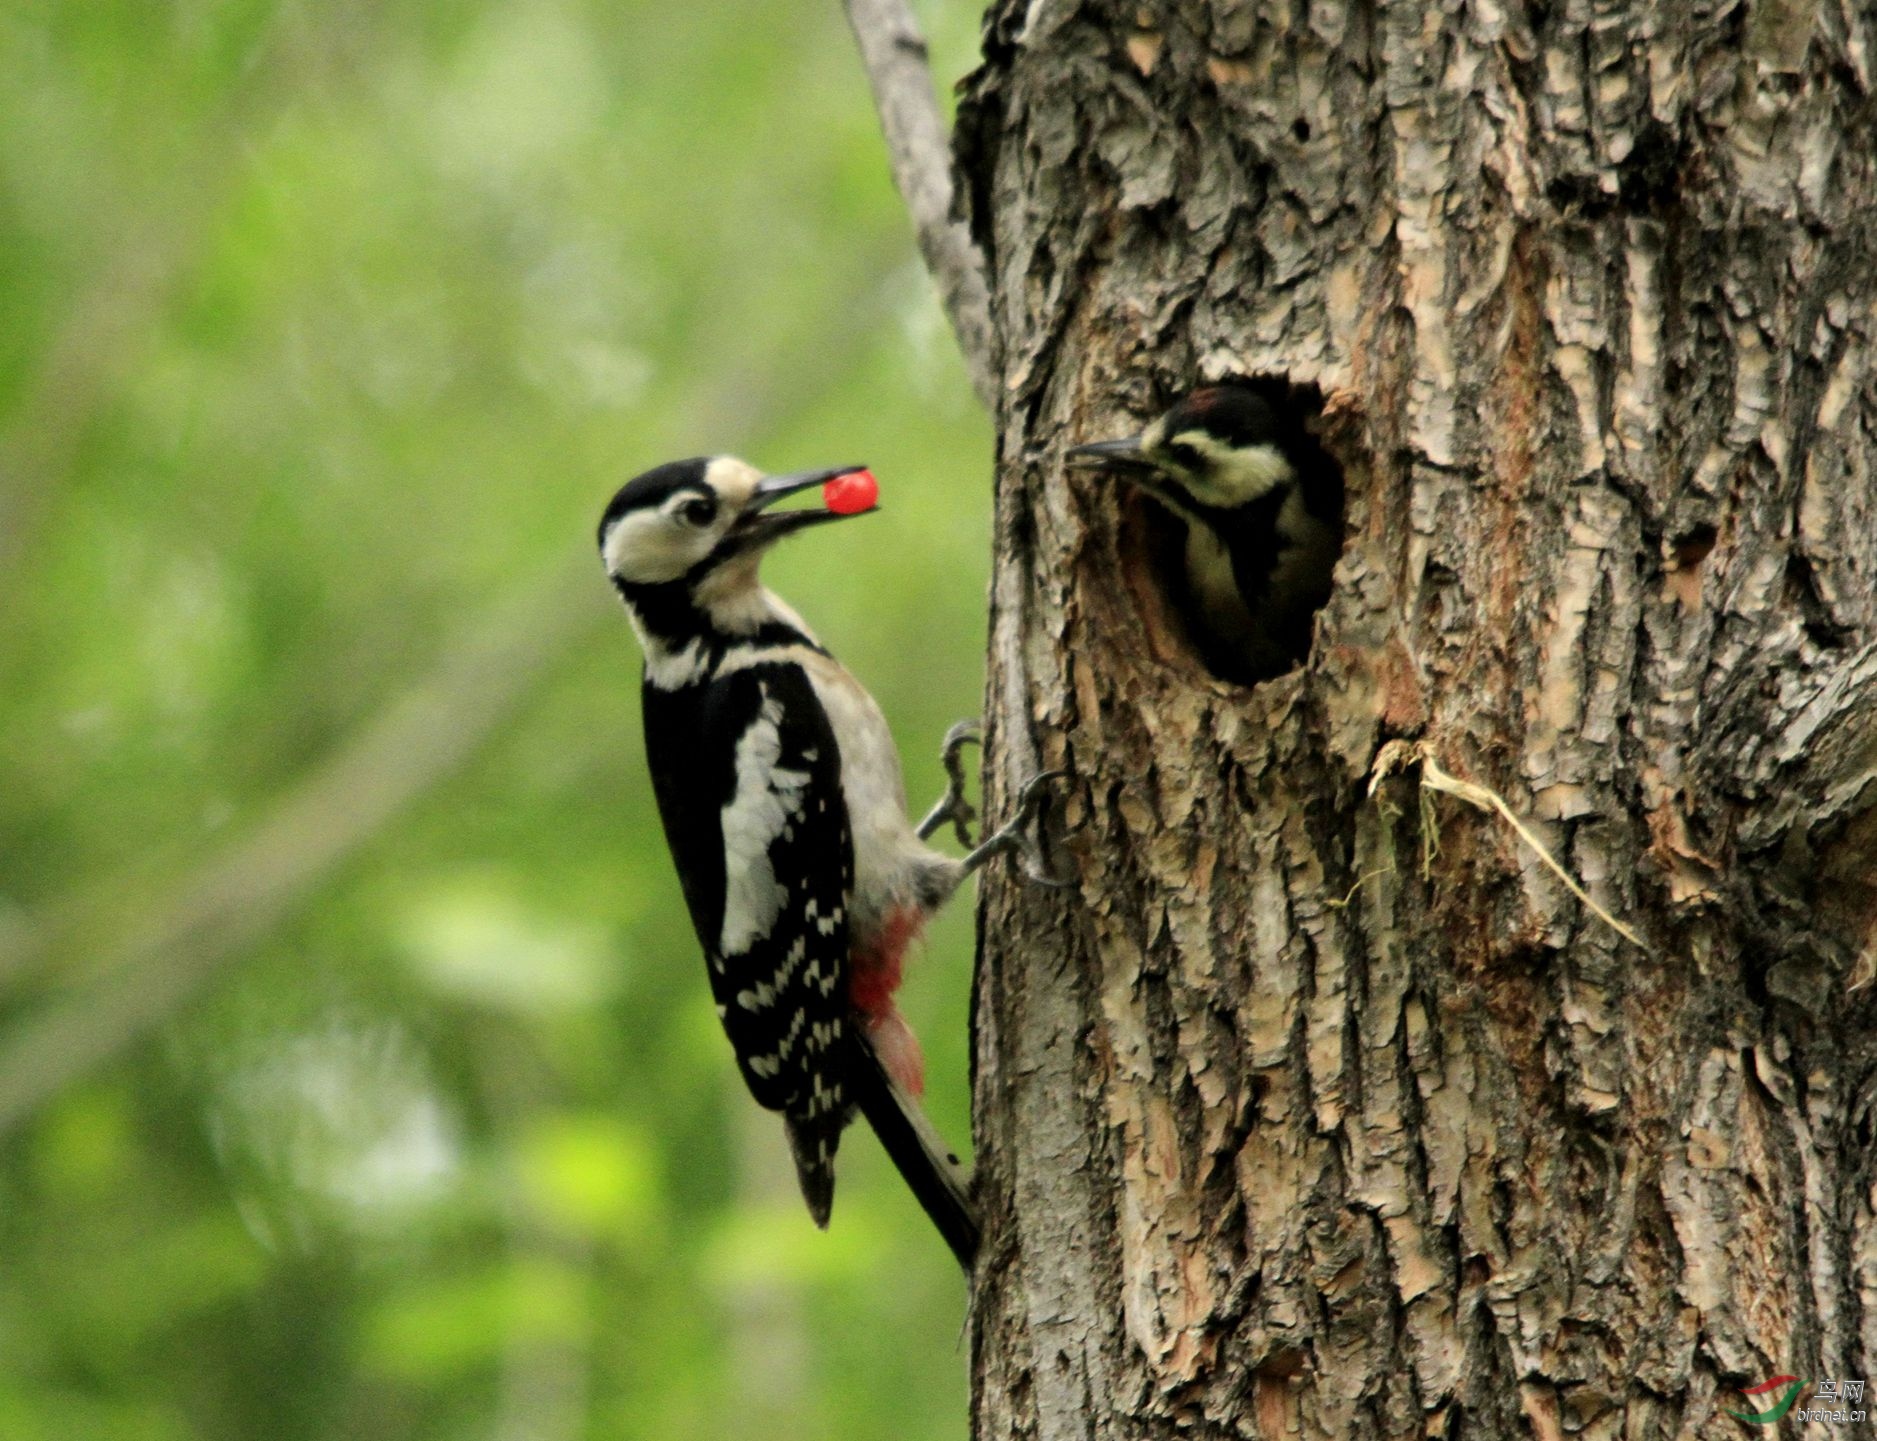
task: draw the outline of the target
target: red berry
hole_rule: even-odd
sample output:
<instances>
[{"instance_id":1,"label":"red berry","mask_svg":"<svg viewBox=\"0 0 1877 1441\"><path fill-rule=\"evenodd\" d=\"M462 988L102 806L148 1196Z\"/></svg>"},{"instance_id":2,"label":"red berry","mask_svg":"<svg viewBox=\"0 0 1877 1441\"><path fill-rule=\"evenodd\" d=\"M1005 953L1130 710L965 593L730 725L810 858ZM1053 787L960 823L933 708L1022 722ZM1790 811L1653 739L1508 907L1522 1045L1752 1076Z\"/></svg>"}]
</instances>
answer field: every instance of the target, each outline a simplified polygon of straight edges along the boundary
<instances>
[{"instance_id":1,"label":"red berry","mask_svg":"<svg viewBox=\"0 0 1877 1441\"><path fill-rule=\"evenodd\" d=\"M879 491L878 482L869 469L864 468L842 474L824 483L823 498L827 509L839 515L852 515L872 509L877 503Z\"/></svg>"}]
</instances>

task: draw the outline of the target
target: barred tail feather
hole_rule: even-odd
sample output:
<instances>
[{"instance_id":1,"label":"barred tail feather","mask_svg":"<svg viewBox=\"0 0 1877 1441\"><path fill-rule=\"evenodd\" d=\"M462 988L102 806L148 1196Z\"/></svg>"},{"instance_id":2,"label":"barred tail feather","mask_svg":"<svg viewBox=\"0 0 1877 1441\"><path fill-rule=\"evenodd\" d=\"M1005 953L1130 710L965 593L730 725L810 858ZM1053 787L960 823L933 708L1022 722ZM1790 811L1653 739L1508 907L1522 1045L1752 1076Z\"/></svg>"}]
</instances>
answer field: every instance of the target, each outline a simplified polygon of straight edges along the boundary
<instances>
[{"instance_id":1,"label":"barred tail feather","mask_svg":"<svg viewBox=\"0 0 1877 1441\"><path fill-rule=\"evenodd\" d=\"M891 1076L862 1027L851 1028L853 1043L848 1089L907 1185L967 1273L971 1270L981 1237L977 1213L969 1195L970 1175L934 1129L918 1104ZM807 1193L807 1171L802 1170L803 1186ZM825 1210L816 1216L825 1226ZM831 1196L832 1175L827 1184Z\"/></svg>"},{"instance_id":2,"label":"barred tail feather","mask_svg":"<svg viewBox=\"0 0 1877 1441\"><path fill-rule=\"evenodd\" d=\"M824 1231L829 1224L835 1183L834 1160L846 1118L838 1109L834 1113L815 1116L791 1114L784 1115L785 1128L797 1171L800 1188L815 1224Z\"/></svg>"}]
</instances>

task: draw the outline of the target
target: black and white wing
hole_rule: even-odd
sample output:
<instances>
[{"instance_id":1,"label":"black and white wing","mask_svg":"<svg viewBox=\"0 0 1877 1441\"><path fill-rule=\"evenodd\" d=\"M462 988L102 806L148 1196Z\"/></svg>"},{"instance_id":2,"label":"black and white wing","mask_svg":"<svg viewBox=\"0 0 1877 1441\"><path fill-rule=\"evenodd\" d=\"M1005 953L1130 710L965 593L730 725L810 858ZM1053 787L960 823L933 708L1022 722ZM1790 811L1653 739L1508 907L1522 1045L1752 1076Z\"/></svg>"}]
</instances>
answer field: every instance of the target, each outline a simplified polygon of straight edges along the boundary
<instances>
[{"instance_id":1,"label":"black and white wing","mask_svg":"<svg viewBox=\"0 0 1877 1441\"><path fill-rule=\"evenodd\" d=\"M823 708L799 666L754 665L694 686L668 692L646 685L644 702L647 745L661 816L709 968L711 988L744 1079L760 1105L784 1112L805 1196L818 1222L825 1226L832 1195L834 1154L848 1108L847 905L853 879L853 845L840 781L838 745Z\"/></svg>"}]
</instances>

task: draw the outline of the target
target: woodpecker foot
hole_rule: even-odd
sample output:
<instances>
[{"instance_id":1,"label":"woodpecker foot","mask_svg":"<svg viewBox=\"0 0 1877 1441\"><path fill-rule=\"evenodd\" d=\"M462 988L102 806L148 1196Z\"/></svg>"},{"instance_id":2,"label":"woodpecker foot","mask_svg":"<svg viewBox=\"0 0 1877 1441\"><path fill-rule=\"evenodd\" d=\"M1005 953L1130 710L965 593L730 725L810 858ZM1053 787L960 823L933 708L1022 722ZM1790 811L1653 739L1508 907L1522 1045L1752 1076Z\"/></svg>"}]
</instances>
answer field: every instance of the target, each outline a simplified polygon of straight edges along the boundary
<instances>
[{"instance_id":1,"label":"woodpecker foot","mask_svg":"<svg viewBox=\"0 0 1877 1441\"><path fill-rule=\"evenodd\" d=\"M976 718L955 723L948 731L943 744L942 759L949 781L947 790L915 828L919 840L928 840L949 822L960 844L968 847L972 846L971 822L976 819L976 811L967 798L963 754L965 746L982 744L981 724Z\"/></svg>"},{"instance_id":2,"label":"woodpecker foot","mask_svg":"<svg viewBox=\"0 0 1877 1441\"><path fill-rule=\"evenodd\" d=\"M1040 828L1037 824L1050 782L1066 777L1066 770L1048 770L1031 777L1019 793L1015 814L1005 825L986 838L963 859L964 873L969 876L994 856L1014 851L1022 855L1024 876L1033 883L1055 889L1069 888L1073 881L1050 875L1042 865Z\"/></svg>"}]
</instances>

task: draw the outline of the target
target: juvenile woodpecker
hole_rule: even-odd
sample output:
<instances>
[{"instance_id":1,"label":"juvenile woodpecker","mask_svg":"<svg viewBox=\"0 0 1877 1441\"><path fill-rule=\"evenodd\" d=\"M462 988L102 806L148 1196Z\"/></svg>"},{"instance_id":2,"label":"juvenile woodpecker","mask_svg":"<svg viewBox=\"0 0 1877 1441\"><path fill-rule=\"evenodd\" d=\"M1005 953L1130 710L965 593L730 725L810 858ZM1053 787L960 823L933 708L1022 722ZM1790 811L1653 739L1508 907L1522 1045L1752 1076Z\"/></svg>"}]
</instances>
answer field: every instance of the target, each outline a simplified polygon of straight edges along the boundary
<instances>
[{"instance_id":1,"label":"juvenile woodpecker","mask_svg":"<svg viewBox=\"0 0 1877 1441\"><path fill-rule=\"evenodd\" d=\"M961 860L931 850L923 839L963 809L955 739L947 755L955 792L916 829L907 817L899 757L880 709L860 683L819 643L800 616L759 582L760 557L781 536L844 517L827 508L771 511L772 502L856 470L856 466L768 477L733 457L665 463L624 485L606 508L598 530L599 550L644 651L642 709L649 770L662 823L707 965L717 1010L750 1091L761 1105L782 1112L804 1199L818 1226L829 1222L838 1139L857 1105L959 1259L968 1269L979 1237L963 1171L918 1110L923 1081L920 1047L893 1003L906 951L933 912L991 855L1014 848L1037 803L1038 781L1025 788L1016 819Z\"/></svg>"},{"instance_id":2,"label":"juvenile woodpecker","mask_svg":"<svg viewBox=\"0 0 1877 1441\"><path fill-rule=\"evenodd\" d=\"M1173 513L1185 528L1175 601L1191 623L1195 642L1213 672L1247 684L1281 674L1307 655L1314 616L1327 599L1341 538L1343 487L1340 470L1304 424L1300 413L1245 385L1222 384L1193 391L1135 436L1076 447L1065 458L1073 466L1104 471L1135 485Z\"/></svg>"}]
</instances>

